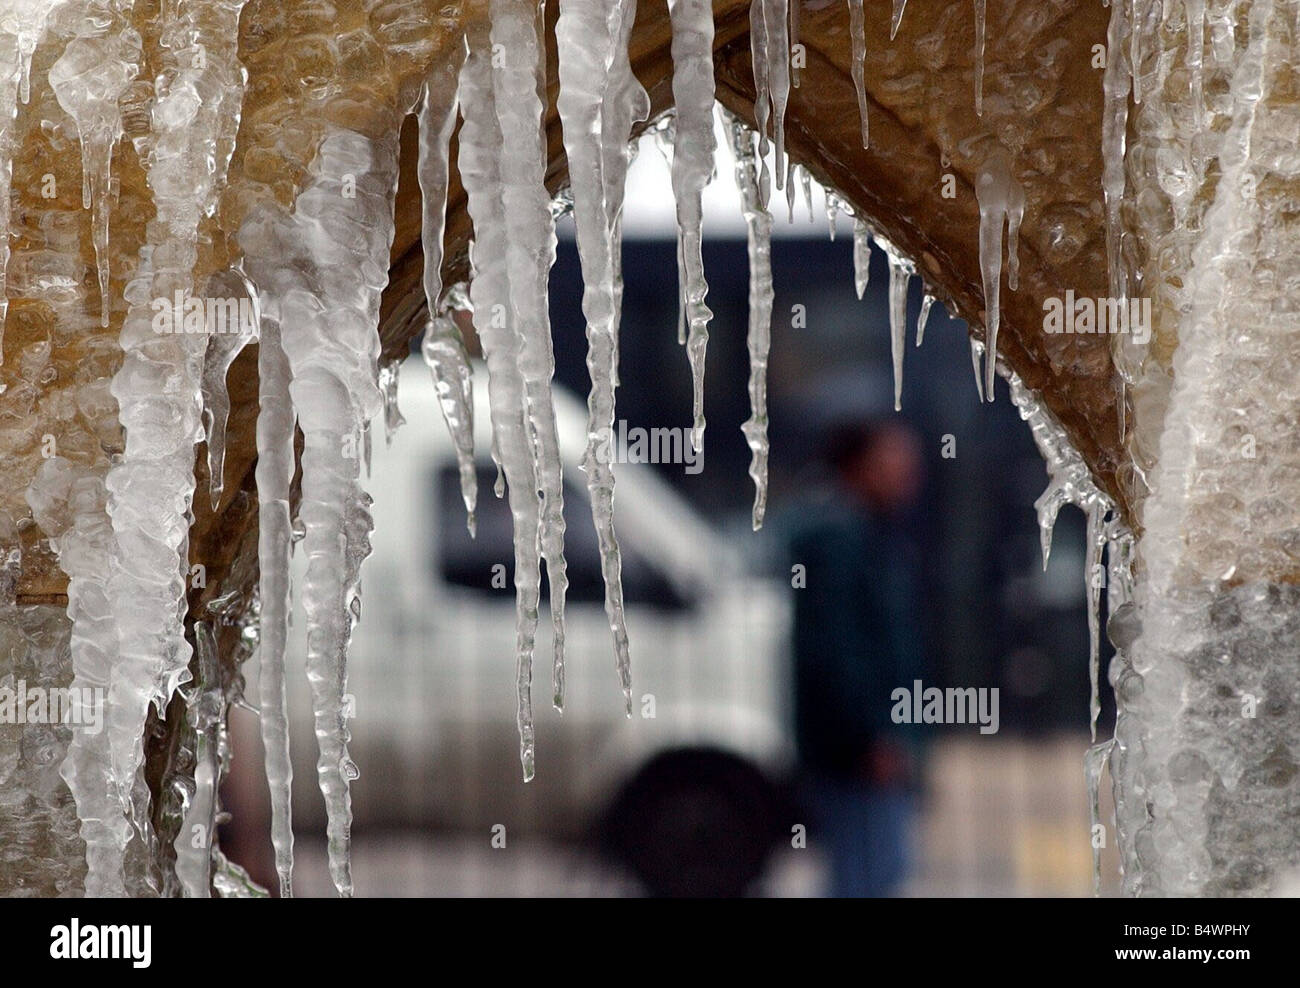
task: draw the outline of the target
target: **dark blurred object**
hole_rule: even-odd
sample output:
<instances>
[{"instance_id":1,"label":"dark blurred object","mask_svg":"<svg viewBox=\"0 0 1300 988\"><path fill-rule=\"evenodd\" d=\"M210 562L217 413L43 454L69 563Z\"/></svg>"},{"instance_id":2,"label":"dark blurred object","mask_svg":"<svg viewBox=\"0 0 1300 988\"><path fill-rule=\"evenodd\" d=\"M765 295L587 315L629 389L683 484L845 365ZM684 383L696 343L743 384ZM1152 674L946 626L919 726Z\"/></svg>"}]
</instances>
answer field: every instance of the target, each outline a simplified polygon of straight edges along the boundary
<instances>
[{"instance_id":1,"label":"dark blurred object","mask_svg":"<svg viewBox=\"0 0 1300 988\"><path fill-rule=\"evenodd\" d=\"M750 764L730 753L711 748L666 752L653 759L621 790L606 818L601 836L603 851L632 872L651 895L665 897L736 897L745 894L760 876L769 854L782 833L782 800L776 789Z\"/></svg>"},{"instance_id":2,"label":"dark blurred object","mask_svg":"<svg viewBox=\"0 0 1300 988\"><path fill-rule=\"evenodd\" d=\"M897 892L907 872L922 747L916 727L892 722L893 690L925 678L919 570L916 549L897 521L922 488L921 456L915 431L899 420L874 419L833 425L824 446L833 484L791 539L791 569L803 568L805 583L795 582L794 657L796 737L803 778L814 819L809 837L830 852L830 893L836 896L883 896Z\"/></svg>"}]
</instances>

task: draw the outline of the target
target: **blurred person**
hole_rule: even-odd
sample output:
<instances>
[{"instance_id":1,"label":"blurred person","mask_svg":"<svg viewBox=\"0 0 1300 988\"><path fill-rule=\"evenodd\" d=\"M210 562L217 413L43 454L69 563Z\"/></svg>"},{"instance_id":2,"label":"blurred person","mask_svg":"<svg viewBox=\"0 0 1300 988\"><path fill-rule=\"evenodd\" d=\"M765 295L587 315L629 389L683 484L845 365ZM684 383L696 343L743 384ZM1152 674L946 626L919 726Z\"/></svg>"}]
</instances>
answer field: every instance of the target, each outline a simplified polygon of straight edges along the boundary
<instances>
[{"instance_id":1,"label":"blurred person","mask_svg":"<svg viewBox=\"0 0 1300 988\"><path fill-rule=\"evenodd\" d=\"M918 554L898 520L920 493L922 469L919 439L911 427L897 419L871 419L838 425L829 432L825 453L831 476L829 489L819 505L805 509L790 541L791 563L803 565L807 584L795 590L793 649L796 734L801 780L812 816L809 837L827 851L830 869L829 894L839 897L875 897L896 894L906 876L919 780L921 745L915 726L893 724L891 691L923 677Z\"/></svg>"}]
</instances>

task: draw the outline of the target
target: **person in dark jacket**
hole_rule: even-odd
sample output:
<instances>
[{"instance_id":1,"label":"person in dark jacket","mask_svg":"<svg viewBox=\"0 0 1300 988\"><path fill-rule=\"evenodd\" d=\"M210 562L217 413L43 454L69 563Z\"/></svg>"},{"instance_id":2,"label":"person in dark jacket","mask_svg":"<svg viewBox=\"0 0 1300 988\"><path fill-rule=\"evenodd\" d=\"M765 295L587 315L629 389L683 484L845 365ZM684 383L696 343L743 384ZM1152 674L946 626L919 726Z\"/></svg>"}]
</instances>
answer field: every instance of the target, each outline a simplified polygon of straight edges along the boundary
<instances>
[{"instance_id":1,"label":"person in dark jacket","mask_svg":"<svg viewBox=\"0 0 1300 988\"><path fill-rule=\"evenodd\" d=\"M804 587L795 580L794 663L796 739L811 812L809 840L827 850L831 872L830 893L836 896L882 896L896 893L906 875L910 832L919 777L920 741L913 726L892 723L892 691L923 677L918 558L896 519L918 494L921 482L921 456L917 436L898 419L839 427L832 432L827 451L834 482L829 498L805 515L790 543L792 565L803 567Z\"/></svg>"}]
</instances>

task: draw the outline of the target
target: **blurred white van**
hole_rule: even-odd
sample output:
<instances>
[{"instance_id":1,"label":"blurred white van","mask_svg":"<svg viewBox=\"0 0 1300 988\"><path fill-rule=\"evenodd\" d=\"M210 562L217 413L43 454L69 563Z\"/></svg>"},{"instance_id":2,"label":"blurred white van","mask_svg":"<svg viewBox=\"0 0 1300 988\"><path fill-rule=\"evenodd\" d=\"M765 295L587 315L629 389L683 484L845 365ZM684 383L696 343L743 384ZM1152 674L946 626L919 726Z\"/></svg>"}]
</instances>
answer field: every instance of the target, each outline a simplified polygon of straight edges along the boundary
<instances>
[{"instance_id":1,"label":"blurred white van","mask_svg":"<svg viewBox=\"0 0 1300 988\"><path fill-rule=\"evenodd\" d=\"M347 681L355 703L350 750L361 775L353 784L354 829L454 828L487 835L500 823L509 835L536 833L601 842L657 892L736 892L759 868L773 832L788 832L778 788L793 756L788 710L789 588L746 572L739 554L647 465L616 464L615 522L623 556L623 584L632 655L633 717L626 718L607 620L590 504L579 463L585 444L586 404L557 386L555 398L563 465L568 577L566 696L563 715L551 707L550 619L543 606L534 669L536 779L523 783L515 728L514 579L493 581L493 566L512 568L511 518L506 502L494 497L485 368L475 367L475 439L479 468L477 539L468 536L455 456L427 369L417 357L402 366L398 404L406 421L387 449L377 436L368 488L374 499L373 553L363 568L363 615L354 638ZM323 827L323 809L315 784L315 745L304 676L290 673L295 777L295 825ZM297 615L295 655L303 654L303 621Z\"/></svg>"}]
</instances>

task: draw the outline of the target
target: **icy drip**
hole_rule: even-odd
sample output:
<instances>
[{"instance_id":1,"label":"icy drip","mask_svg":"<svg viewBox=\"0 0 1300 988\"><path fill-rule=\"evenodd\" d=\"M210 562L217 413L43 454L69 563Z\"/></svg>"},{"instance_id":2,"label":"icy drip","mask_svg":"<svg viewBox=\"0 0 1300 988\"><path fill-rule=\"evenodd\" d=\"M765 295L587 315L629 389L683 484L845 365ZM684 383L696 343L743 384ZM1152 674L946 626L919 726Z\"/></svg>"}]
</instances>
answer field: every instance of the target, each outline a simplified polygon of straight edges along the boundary
<instances>
[{"instance_id":1,"label":"icy drip","mask_svg":"<svg viewBox=\"0 0 1300 988\"><path fill-rule=\"evenodd\" d=\"M1011 398L1021 417L1028 425L1048 471L1049 484L1034 504L1038 515L1044 570L1050 557L1053 528L1061 507L1071 503L1084 512L1088 522L1085 574L1090 640L1089 668L1090 686L1090 731L1094 742L1099 711L1099 624L1100 590L1106 583L1106 574L1101 565L1101 553L1108 543L1125 535L1110 497L1097 487L1083 458L1070 444L1067 435L1037 395L1029 391L1015 374L1007 374Z\"/></svg>"},{"instance_id":2,"label":"icy drip","mask_svg":"<svg viewBox=\"0 0 1300 988\"><path fill-rule=\"evenodd\" d=\"M974 4L975 34L975 70L974 95L975 107L977 115L982 115L986 24L986 0L973 0Z\"/></svg>"},{"instance_id":3,"label":"icy drip","mask_svg":"<svg viewBox=\"0 0 1300 988\"><path fill-rule=\"evenodd\" d=\"M401 414L398 402L398 391L401 361L396 359L382 361L380 366L377 381L383 399L383 416L386 446L391 447L392 439L406 420Z\"/></svg>"},{"instance_id":4,"label":"icy drip","mask_svg":"<svg viewBox=\"0 0 1300 988\"><path fill-rule=\"evenodd\" d=\"M621 556L613 524L614 473L607 457L600 454L613 427L616 344L621 292L618 287L619 223L626 146L633 119L643 119L649 104L627 65L625 39L635 15L635 3L610 0L602 7L579 0L561 0L556 32L560 86L558 104L569 168L578 249L584 284L582 303L588 347L586 362L592 384L588 400L587 444L583 462L598 540L605 591L605 609L614 641L619 675L627 712L631 715L631 681L621 579Z\"/></svg>"},{"instance_id":5,"label":"icy drip","mask_svg":"<svg viewBox=\"0 0 1300 988\"><path fill-rule=\"evenodd\" d=\"M562 710L564 693L564 611L568 582L564 551L563 484L558 435L551 385L555 367L548 310L549 273L555 257L556 240L550 200L544 184L547 159L544 133L545 49L536 0L493 0L490 39L494 49L505 51L507 56L494 64L494 104L501 134L511 136L502 143L502 156L499 163L512 323L519 342L518 372L522 382L529 435L533 445L534 471L540 496L539 540L546 566L553 631L553 704Z\"/></svg>"},{"instance_id":6,"label":"icy drip","mask_svg":"<svg viewBox=\"0 0 1300 988\"><path fill-rule=\"evenodd\" d=\"M221 740L226 712L217 647L212 627L207 621L197 621L194 626L197 677L186 691L186 720L194 735L193 791L188 794L183 821L173 845L176 855L175 872L186 898L209 898L211 894L213 856L210 849L215 842L217 807L217 786L221 771Z\"/></svg>"},{"instance_id":7,"label":"icy drip","mask_svg":"<svg viewBox=\"0 0 1300 988\"><path fill-rule=\"evenodd\" d=\"M928 290L924 292L918 317L916 331L916 347L921 347L924 337L926 327L931 309L935 301L935 297Z\"/></svg>"},{"instance_id":8,"label":"icy drip","mask_svg":"<svg viewBox=\"0 0 1300 988\"><path fill-rule=\"evenodd\" d=\"M878 235L875 239L888 259L890 274L889 291L891 351L894 381L894 408L901 411L901 394L903 382L903 365L905 348L907 296L910 279L917 272L914 263L903 255L888 241Z\"/></svg>"},{"instance_id":9,"label":"icy drip","mask_svg":"<svg viewBox=\"0 0 1300 988\"><path fill-rule=\"evenodd\" d=\"M71 689L109 691L118 653L118 630L108 600L109 560L112 547L112 532L107 512L107 495L102 477L88 468L57 456L43 462L26 495L35 520L50 541L63 571L69 576L67 614L72 623L70 645L73 674ZM110 751L102 736L74 729L60 772L75 800L87 865L85 890L88 895L122 895L125 891L122 869L122 852L132 835L116 785Z\"/></svg>"},{"instance_id":10,"label":"icy drip","mask_svg":"<svg viewBox=\"0 0 1300 988\"><path fill-rule=\"evenodd\" d=\"M812 183L811 175L806 169L800 168L799 172L799 176L802 192L809 218L810 223L815 222L815 216L813 204Z\"/></svg>"},{"instance_id":11,"label":"icy drip","mask_svg":"<svg viewBox=\"0 0 1300 988\"><path fill-rule=\"evenodd\" d=\"M871 254L871 237L869 228L863 219L855 218L853 229L853 251L854 281L857 298L861 300L868 285Z\"/></svg>"},{"instance_id":12,"label":"icy drip","mask_svg":"<svg viewBox=\"0 0 1300 988\"><path fill-rule=\"evenodd\" d=\"M759 194L753 135L739 120L731 118L727 120L727 134L735 162L736 182L741 192L743 213L746 221L749 265L749 317L747 339L750 367L748 388L752 413L741 428L751 452L749 474L755 483L755 498L752 510L752 526L755 531L761 528L766 510L768 452L766 383L774 293L771 266L771 215L763 205Z\"/></svg>"},{"instance_id":13,"label":"icy drip","mask_svg":"<svg viewBox=\"0 0 1300 988\"><path fill-rule=\"evenodd\" d=\"M772 112L772 93L769 75L769 44L766 11L766 0L751 0L749 13L750 27L751 59L755 88L754 113L759 144L758 155L759 175L758 179L759 193L764 203L768 201L770 190L770 178L767 164L769 119Z\"/></svg>"},{"instance_id":14,"label":"icy drip","mask_svg":"<svg viewBox=\"0 0 1300 988\"><path fill-rule=\"evenodd\" d=\"M290 398L291 370L281 345L279 321L268 314L262 318L258 352L259 408L256 430L257 453L256 478L259 507L258 525L260 662L260 721L272 815L271 833L281 897L292 896L293 839L291 803L292 767L290 758L284 658L291 611L290 561L293 538L290 511L291 484L295 468L294 443L295 418Z\"/></svg>"},{"instance_id":15,"label":"icy drip","mask_svg":"<svg viewBox=\"0 0 1300 988\"><path fill-rule=\"evenodd\" d=\"M791 85L790 64L790 41L788 25L788 5L791 0L762 0L765 25L766 49L764 56L767 66L766 73L772 110L773 135L775 147L774 169L777 189L782 189L785 176L785 146L784 123Z\"/></svg>"},{"instance_id":16,"label":"icy drip","mask_svg":"<svg viewBox=\"0 0 1300 988\"><path fill-rule=\"evenodd\" d=\"M890 26L890 41L894 39L900 26L906 6L908 0L893 0L893 7Z\"/></svg>"},{"instance_id":17,"label":"icy drip","mask_svg":"<svg viewBox=\"0 0 1300 988\"><path fill-rule=\"evenodd\" d=\"M799 170L793 160L787 159L786 189L785 189L788 212L788 222L793 225L794 219L796 196L796 181Z\"/></svg>"},{"instance_id":18,"label":"icy drip","mask_svg":"<svg viewBox=\"0 0 1300 988\"><path fill-rule=\"evenodd\" d=\"M970 339L970 349L971 359L977 391L980 402L984 402L985 398L982 368L982 359L985 352L984 344L972 335Z\"/></svg>"},{"instance_id":19,"label":"icy drip","mask_svg":"<svg viewBox=\"0 0 1300 988\"><path fill-rule=\"evenodd\" d=\"M201 388L203 403L202 415L207 452L210 501L214 508L219 504L224 488L225 437L230 405L226 381L229 368L245 346L255 339L258 319L258 300L249 282L238 269L233 268L209 278L205 297L233 307L226 310L229 325L207 325L209 337L203 367ZM248 306L252 322L250 326L234 322L240 304ZM210 314L216 316L216 307L210 307Z\"/></svg>"},{"instance_id":20,"label":"icy drip","mask_svg":"<svg viewBox=\"0 0 1300 988\"><path fill-rule=\"evenodd\" d=\"M302 598L307 621L307 675L311 687L318 751L318 778L327 813L330 874L341 896L352 893L349 856L351 811L349 782L358 774L346 751L349 735L344 704L347 649L360 608L359 570L369 551L370 499L361 486L359 458L365 425L383 408L377 381L379 303L387 279L397 177L397 134L374 140L347 130L329 128L312 167L313 182L297 199L293 221L300 244L297 265L306 291L291 289L280 298L281 343L292 373L291 394L303 436L301 516L307 532L303 544L308 560ZM348 197L343 185L354 176Z\"/></svg>"},{"instance_id":21,"label":"icy drip","mask_svg":"<svg viewBox=\"0 0 1300 988\"><path fill-rule=\"evenodd\" d=\"M461 73L462 126L459 139L459 168L475 230L470 255L473 273L470 287L475 324L486 360L493 438L505 479L514 528L514 576L516 591L516 662L518 703L517 720L524 780L534 775L534 730L532 714L531 674L540 596L540 510L537 474L526 409L525 383L520 370L521 342L514 321L501 166L505 152L493 84L492 54L488 37L483 32L470 36L470 51Z\"/></svg>"},{"instance_id":22,"label":"icy drip","mask_svg":"<svg viewBox=\"0 0 1300 988\"><path fill-rule=\"evenodd\" d=\"M214 208L225 175L212 166L224 119L239 115L244 73L236 58L240 3L215 5L192 2L172 6L161 30L164 70L156 83L147 174L157 214L147 227L148 244L142 251L139 275L126 289L128 311L119 337L124 360L111 385L127 440L124 455L110 470L106 482L114 540L107 597L119 632L119 657L113 669L106 708L106 733L121 809L143 836L149 829L133 798L143 760L143 732L150 703L162 710L187 674L191 648L184 637L188 532L194 487L194 447L202 434L202 370L207 342L203 334L158 334L153 327L153 299L193 293L200 223ZM117 860L109 872L88 875L87 894L115 894L122 889L122 860ZM120 80L133 74L120 69ZM86 73L75 76L84 85Z\"/></svg>"},{"instance_id":23,"label":"icy drip","mask_svg":"<svg viewBox=\"0 0 1300 988\"><path fill-rule=\"evenodd\" d=\"M1128 36L1129 24L1123 0L1112 0L1107 41L1107 60L1103 84L1105 99L1102 140L1103 184L1106 208L1106 246L1110 297L1122 301L1128 298L1127 281L1122 259L1123 234L1121 212L1125 189L1125 155L1130 72L1125 45Z\"/></svg>"},{"instance_id":24,"label":"icy drip","mask_svg":"<svg viewBox=\"0 0 1300 988\"><path fill-rule=\"evenodd\" d=\"M984 390L988 401L993 401L996 371L997 339L1000 319L999 302L1003 248L1002 237L1004 222L1007 228L1008 288L1016 290L1018 282L1018 231L1025 207L1024 190L1013 175L1011 153L1001 146L996 146L980 165L976 181L976 193L980 211L979 254L985 303L987 356L984 371Z\"/></svg>"},{"instance_id":25,"label":"icy drip","mask_svg":"<svg viewBox=\"0 0 1300 988\"><path fill-rule=\"evenodd\" d=\"M118 101L138 73L142 42L136 29L124 23L109 0L87 0L85 17L78 20L78 36L69 41L61 57L49 68L48 82L60 105L76 123L81 147L83 179L83 208L92 209L92 238L97 261L97 273L101 299L101 326L108 327L110 313L108 227L113 194L110 180L113 149L123 130Z\"/></svg>"},{"instance_id":26,"label":"icy drip","mask_svg":"<svg viewBox=\"0 0 1300 988\"><path fill-rule=\"evenodd\" d=\"M1102 825L1100 817L1100 781L1115 743L1113 739L1091 745L1085 753L1084 766L1091 830L1094 835ZM1094 838L1091 842L1093 867L1093 885L1094 895L1100 895L1101 887L1101 843Z\"/></svg>"},{"instance_id":27,"label":"icy drip","mask_svg":"<svg viewBox=\"0 0 1300 988\"><path fill-rule=\"evenodd\" d=\"M862 148L869 148L868 106L865 85L865 64L866 50L863 0L847 0L850 18L851 52L851 74L857 98L860 118Z\"/></svg>"},{"instance_id":28,"label":"icy drip","mask_svg":"<svg viewBox=\"0 0 1300 988\"><path fill-rule=\"evenodd\" d=\"M714 32L712 4L707 0L668 0L672 27L671 57L673 64L672 88L676 113L672 182L676 202L682 321L687 329L687 348L693 383L693 447L701 451L706 423L704 413L704 376L709 320L713 317L705 302L708 287L704 277L702 253L702 190L712 178L715 143L713 125L714 85L712 48Z\"/></svg>"},{"instance_id":29,"label":"icy drip","mask_svg":"<svg viewBox=\"0 0 1300 988\"><path fill-rule=\"evenodd\" d=\"M450 139L455 124L460 69L465 57L463 40L455 45L449 57L436 63L424 85L422 98L418 109L419 133L418 174L422 198L422 241L424 257L423 285L429 316L420 350L431 374L439 402L439 406L456 450L462 495L471 535L476 529L477 475L474 463L472 377L471 368L460 331L442 305L442 266L448 189Z\"/></svg>"}]
</instances>

